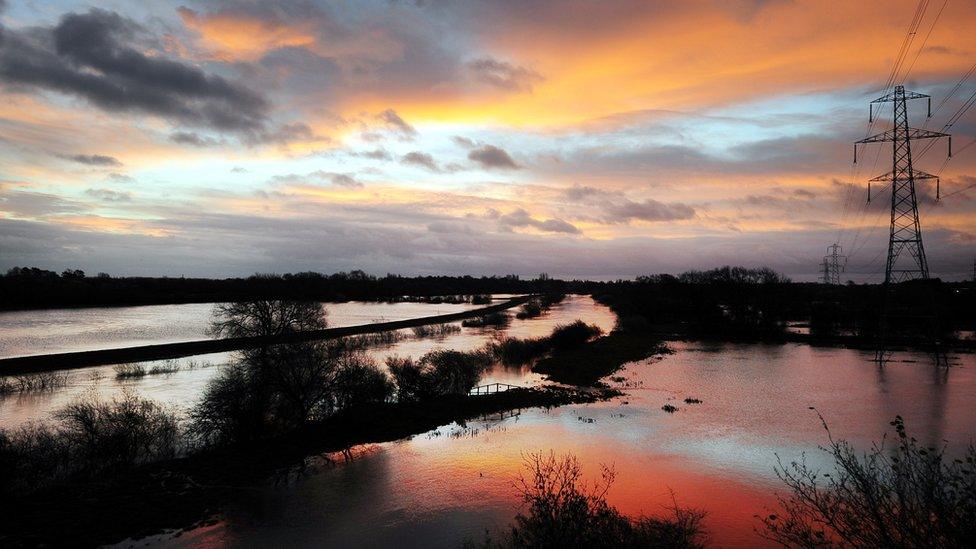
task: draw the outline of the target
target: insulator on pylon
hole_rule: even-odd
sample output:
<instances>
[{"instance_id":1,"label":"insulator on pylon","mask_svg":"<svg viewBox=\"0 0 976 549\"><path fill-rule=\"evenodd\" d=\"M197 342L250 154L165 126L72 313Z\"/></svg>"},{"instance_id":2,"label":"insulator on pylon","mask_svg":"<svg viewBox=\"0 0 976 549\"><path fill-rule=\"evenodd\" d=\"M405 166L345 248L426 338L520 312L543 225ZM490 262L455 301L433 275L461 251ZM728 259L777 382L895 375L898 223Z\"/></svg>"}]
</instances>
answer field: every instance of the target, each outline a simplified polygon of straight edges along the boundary
<instances>
[{"instance_id":1,"label":"insulator on pylon","mask_svg":"<svg viewBox=\"0 0 976 549\"><path fill-rule=\"evenodd\" d=\"M929 97L928 100L928 112L927 117L930 118L931 118L932 114L931 109L931 97Z\"/></svg>"},{"instance_id":2,"label":"insulator on pylon","mask_svg":"<svg viewBox=\"0 0 976 549\"><path fill-rule=\"evenodd\" d=\"M937 201L940 201L940 179L938 178L936 178L937 186Z\"/></svg>"},{"instance_id":3,"label":"insulator on pylon","mask_svg":"<svg viewBox=\"0 0 976 549\"><path fill-rule=\"evenodd\" d=\"M867 204L871 202L871 183L869 179L868 184Z\"/></svg>"},{"instance_id":4,"label":"insulator on pylon","mask_svg":"<svg viewBox=\"0 0 976 549\"><path fill-rule=\"evenodd\" d=\"M869 102L869 123L873 123L873 104L870 104Z\"/></svg>"}]
</instances>

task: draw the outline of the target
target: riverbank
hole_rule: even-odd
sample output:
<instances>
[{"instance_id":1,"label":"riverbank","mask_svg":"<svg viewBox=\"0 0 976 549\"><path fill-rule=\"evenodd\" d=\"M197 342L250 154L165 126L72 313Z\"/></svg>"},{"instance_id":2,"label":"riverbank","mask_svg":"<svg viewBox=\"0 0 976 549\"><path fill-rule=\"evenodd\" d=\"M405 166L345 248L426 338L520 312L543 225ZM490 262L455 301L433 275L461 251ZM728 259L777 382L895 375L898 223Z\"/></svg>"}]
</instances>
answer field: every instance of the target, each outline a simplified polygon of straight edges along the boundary
<instances>
[{"instance_id":1,"label":"riverbank","mask_svg":"<svg viewBox=\"0 0 976 549\"><path fill-rule=\"evenodd\" d=\"M346 449L359 444L387 442L410 437L453 422L464 423L486 415L528 408L547 408L609 399L621 393L611 389L592 390L547 387L536 389L516 389L486 396L453 396L427 402L389 403L352 408L296 432L255 444L230 446L201 451L182 458L144 465L113 478L61 484L16 498L19 504L0 516L0 546L60 545L68 532L74 545L87 546L118 542L128 538L139 538L169 530L188 528L212 518L230 498L257 485L271 481L277 475L302 470L307 457Z\"/></svg>"}]
</instances>

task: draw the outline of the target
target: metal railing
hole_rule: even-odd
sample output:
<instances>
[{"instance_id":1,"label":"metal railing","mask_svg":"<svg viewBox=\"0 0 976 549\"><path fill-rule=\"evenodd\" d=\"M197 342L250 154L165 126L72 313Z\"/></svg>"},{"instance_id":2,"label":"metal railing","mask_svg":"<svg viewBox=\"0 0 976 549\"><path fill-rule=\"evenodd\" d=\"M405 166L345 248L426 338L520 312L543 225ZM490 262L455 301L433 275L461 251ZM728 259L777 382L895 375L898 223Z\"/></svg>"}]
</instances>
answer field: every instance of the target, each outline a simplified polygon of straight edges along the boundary
<instances>
[{"instance_id":1,"label":"metal railing","mask_svg":"<svg viewBox=\"0 0 976 549\"><path fill-rule=\"evenodd\" d=\"M469 395L473 396L482 395L494 394L514 389L521 389L522 387L515 385L500 383L493 383L479 386L473 388L469 391Z\"/></svg>"}]
</instances>

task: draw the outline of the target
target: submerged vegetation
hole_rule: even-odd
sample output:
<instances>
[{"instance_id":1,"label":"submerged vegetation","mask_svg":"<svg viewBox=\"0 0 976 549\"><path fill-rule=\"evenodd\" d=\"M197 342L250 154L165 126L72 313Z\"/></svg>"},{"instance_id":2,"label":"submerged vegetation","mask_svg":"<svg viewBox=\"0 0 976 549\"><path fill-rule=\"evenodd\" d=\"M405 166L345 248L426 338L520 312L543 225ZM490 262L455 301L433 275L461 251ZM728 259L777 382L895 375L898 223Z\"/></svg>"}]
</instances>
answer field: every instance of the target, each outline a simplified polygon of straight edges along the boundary
<instances>
[{"instance_id":1,"label":"submerged vegetation","mask_svg":"<svg viewBox=\"0 0 976 549\"><path fill-rule=\"evenodd\" d=\"M49 391L66 386L68 379L68 374L63 372L41 372L43 373L32 374L10 377L0 377L0 397L11 394L25 394Z\"/></svg>"},{"instance_id":2,"label":"submerged vegetation","mask_svg":"<svg viewBox=\"0 0 976 549\"><path fill-rule=\"evenodd\" d=\"M583 477L581 465L575 456L556 457L554 453L531 453L524 457L525 472L516 479L516 485L520 498L527 508L515 518L515 525L497 539L486 538L483 546L493 548L555 548L578 547L607 548L697 548L703 546L704 538L702 523L705 515L702 511L674 506L670 509L671 515L659 517L627 517L607 503L606 496L615 479L614 469L604 466L600 480L588 486Z\"/></svg>"}]
</instances>

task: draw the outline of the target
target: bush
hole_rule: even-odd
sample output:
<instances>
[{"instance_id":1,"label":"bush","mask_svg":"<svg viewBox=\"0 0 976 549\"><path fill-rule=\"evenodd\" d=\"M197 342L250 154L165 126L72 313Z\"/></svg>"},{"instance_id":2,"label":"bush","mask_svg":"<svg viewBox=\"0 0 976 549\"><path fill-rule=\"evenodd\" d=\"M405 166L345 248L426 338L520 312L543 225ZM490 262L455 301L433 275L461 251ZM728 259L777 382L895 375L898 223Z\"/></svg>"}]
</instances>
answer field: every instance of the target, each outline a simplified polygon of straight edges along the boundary
<instances>
[{"instance_id":1,"label":"bush","mask_svg":"<svg viewBox=\"0 0 976 549\"><path fill-rule=\"evenodd\" d=\"M427 353L416 362L409 358L391 357L387 359L387 366L395 381L398 400L405 402L426 400L450 394L460 395L467 394L477 383L484 371L492 362L492 356L484 351L462 352L450 350L436 350Z\"/></svg>"},{"instance_id":2,"label":"bush","mask_svg":"<svg viewBox=\"0 0 976 549\"><path fill-rule=\"evenodd\" d=\"M602 330L598 327L594 325L588 325L581 320L576 320L575 322L565 325L561 325L556 327L548 338L551 347L558 350L567 349L580 345L602 334Z\"/></svg>"},{"instance_id":3,"label":"bush","mask_svg":"<svg viewBox=\"0 0 976 549\"><path fill-rule=\"evenodd\" d=\"M516 486L524 503L528 505L528 511L518 515L511 530L497 542L487 541L486 546L522 548L552 548L575 547L616 548L620 547L681 548L701 547L703 542L701 524L704 515L701 511L672 507L672 517L626 517L606 502L606 494L616 477L612 469L604 467L601 480L590 487L585 486L579 461L572 454L558 459L551 453L530 454L524 459L528 475L520 475L516 481Z\"/></svg>"},{"instance_id":4,"label":"bush","mask_svg":"<svg viewBox=\"0 0 976 549\"><path fill-rule=\"evenodd\" d=\"M539 300L533 299L520 306L520 310L515 316L520 319L533 318L540 316L544 310L542 305Z\"/></svg>"},{"instance_id":5,"label":"bush","mask_svg":"<svg viewBox=\"0 0 976 549\"><path fill-rule=\"evenodd\" d=\"M121 379L140 378L146 376L147 372L144 366L140 364L131 364L127 363L125 364L119 364L113 367L116 379Z\"/></svg>"},{"instance_id":6,"label":"bush","mask_svg":"<svg viewBox=\"0 0 976 549\"><path fill-rule=\"evenodd\" d=\"M490 304L492 300L492 296L489 294L477 294L472 296L471 303L477 305L485 305Z\"/></svg>"},{"instance_id":7,"label":"bush","mask_svg":"<svg viewBox=\"0 0 976 549\"><path fill-rule=\"evenodd\" d=\"M66 386L68 379L68 374L61 372L44 372L42 373L32 374L17 376L13 379L5 377L0 379L0 396L7 394L18 393L31 393L47 391Z\"/></svg>"},{"instance_id":8,"label":"bush","mask_svg":"<svg viewBox=\"0 0 976 549\"><path fill-rule=\"evenodd\" d=\"M510 321L509 315L499 312L497 312L479 317L463 320L461 324L464 327L476 327L499 326L507 325Z\"/></svg>"},{"instance_id":9,"label":"bush","mask_svg":"<svg viewBox=\"0 0 976 549\"><path fill-rule=\"evenodd\" d=\"M802 460L777 468L777 474L790 490L789 496L779 498L780 511L762 518L763 527L760 533L772 540L787 546L822 547L968 547L976 537L976 449L971 444L962 459L948 460L944 448L923 445L906 433L903 420L900 416L890 423L897 433L894 448L886 448L884 442L873 446L872 451L859 455L848 442L833 440L828 429L829 445L823 449L834 457L835 471L825 473L812 469Z\"/></svg>"},{"instance_id":10,"label":"bush","mask_svg":"<svg viewBox=\"0 0 976 549\"><path fill-rule=\"evenodd\" d=\"M225 303L216 305L213 312L213 318L209 332L215 337L238 337L275 336L298 332L322 329L327 328L326 313L321 303L309 301L271 300L257 300L252 301Z\"/></svg>"},{"instance_id":11,"label":"bush","mask_svg":"<svg viewBox=\"0 0 976 549\"><path fill-rule=\"evenodd\" d=\"M244 364L236 363L228 366L207 384L202 400L190 411L190 433L195 439L204 444L221 444L251 440L261 438L267 432L269 418L268 405L269 395L266 387L255 379Z\"/></svg>"},{"instance_id":12,"label":"bush","mask_svg":"<svg viewBox=\"0 0 976 549\"><path fill-rule=\"evenodd\" d=\"M108 402L100 402L91 397L73 403L55 412L55 424L51 426L30 423L11 432L0 431L0 488L14 492L32 491L49 483L76 477L89 478L104 471L126 469L139 464L174 456L180 450L180 429L175 415L154 402L125 392L121 397Z\"/></svg>"},{"instance_id":13,"label":"bush","mask_svg":"<svg viewBox=\"0 0 976 549\"><path fill-rule=\"evenodd\" d=\"M455 324L436 324L432 325L425 325L413 327L412 330L416 338L441 337L460 332L461 327Z\"/></svg>"},{"instance_id":14,"label":"bush","mask_svg":"<svg viewBox=\"0 0 976 549\"><path fill-rule=\"evenodd\" d=\"M497 340L488 344L490 350L503 364L511 366L525 364L547 353L550 348L547 338L516 338L508 337L506 338Z\"/></svg>"},{"instance_id":15,"label":"bush","mask_svg":"<svg viewBox=\"0 0 976 549\"><path fill-rule=\"evenodd\" d=\"M394 384L383 370L379 368L373 360L363 355L347 356L341 366L336 381L335 404L336 409L342 409L357 405L387 402L392 398L395 390Z\"/></svg>"}]
</instances>

